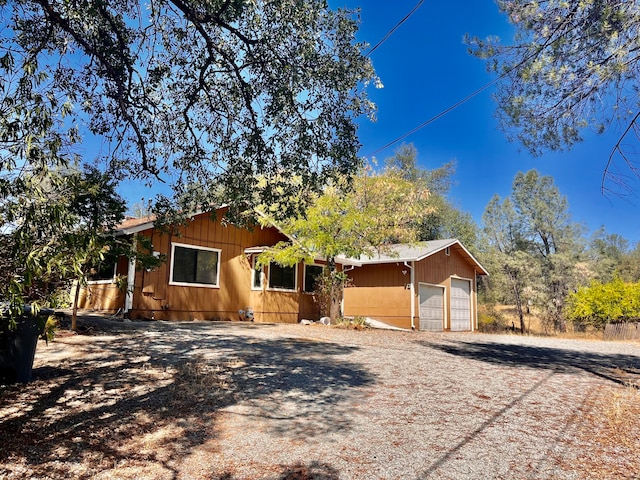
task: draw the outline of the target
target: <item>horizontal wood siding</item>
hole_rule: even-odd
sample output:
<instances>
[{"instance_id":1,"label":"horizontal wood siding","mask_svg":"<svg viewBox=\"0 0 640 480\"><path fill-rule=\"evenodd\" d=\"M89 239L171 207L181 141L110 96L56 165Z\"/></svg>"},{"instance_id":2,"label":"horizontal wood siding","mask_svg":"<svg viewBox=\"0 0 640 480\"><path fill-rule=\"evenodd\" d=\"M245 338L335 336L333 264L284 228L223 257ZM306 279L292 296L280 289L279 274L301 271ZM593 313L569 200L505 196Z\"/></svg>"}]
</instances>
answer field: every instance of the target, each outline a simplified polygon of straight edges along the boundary
<instances>
[{"instance_id":1,"label":"horizontal wood siding","mask_svg":"<svg viewBox=\"0 0 640 480\"><path fill-rule=\"evenodd\" d=\"M408 286L411 281L411 269L401 262L361 266L349 271L351 285L344 290L344 315L349 316L366 316L403 328L411 328L411 292ZM444 250L428 257L414 264L414 317L413 322L416 328L419 324L419 283L444 286L446 291L445 296L445 328L450 329L450 312L451 304L450 291L452 276L471 280L471 315L476 329L476 288L474 268L463 255L461 247L452 246L447 256Z\"/></svg>"},{"instance_id":2,"label":"horizontal wood siding","mask_svg":"<svg viewBox=\"0 0 640 480\"><path fill-rule=\"evenodd\" d=\"M410 271L402 262L395 263L374 265L365 265L349 271L350 284L344 291L344 316L360 316L369 317L402 328L411 328L410 312L410 304L411 298L410 291L407 287L411 280ZM403 275L402 271L407 272Z\"/></svg>"}]
</instances>

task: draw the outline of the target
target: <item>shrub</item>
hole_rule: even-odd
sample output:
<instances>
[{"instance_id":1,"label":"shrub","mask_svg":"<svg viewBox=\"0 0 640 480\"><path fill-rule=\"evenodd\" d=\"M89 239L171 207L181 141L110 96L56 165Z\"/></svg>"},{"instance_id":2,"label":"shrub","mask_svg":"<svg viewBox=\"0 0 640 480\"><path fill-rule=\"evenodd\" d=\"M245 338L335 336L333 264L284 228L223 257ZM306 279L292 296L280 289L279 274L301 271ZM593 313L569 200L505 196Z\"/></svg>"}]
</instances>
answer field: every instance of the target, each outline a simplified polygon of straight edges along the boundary
<instances>
[{"instance_id":1,"label":"shrub","mask_svg":"<svg viewBox=\"0 0 640 480\"><path fill-rule=\"evenodd\" d=\"M640 317L640 283L626 283L618 278L611 282L605 283L594 281L587 287L582 287L567 296L567 318L577 324L585 324L594 326L602 329L608 322L620 322L637 321Z\"/></svg>"},{"instance_id":2,"label":"shrub","mask_svg":"<svg viewBox=\"0 0 640 480\"><path fill-rule=\"evenodd\" d=\"M504 315L497 311L492 305L481 310L478 315L478 331L487 333L504 332L507 328L507 321L504 316Z\"/></svg>"}]
</instances>

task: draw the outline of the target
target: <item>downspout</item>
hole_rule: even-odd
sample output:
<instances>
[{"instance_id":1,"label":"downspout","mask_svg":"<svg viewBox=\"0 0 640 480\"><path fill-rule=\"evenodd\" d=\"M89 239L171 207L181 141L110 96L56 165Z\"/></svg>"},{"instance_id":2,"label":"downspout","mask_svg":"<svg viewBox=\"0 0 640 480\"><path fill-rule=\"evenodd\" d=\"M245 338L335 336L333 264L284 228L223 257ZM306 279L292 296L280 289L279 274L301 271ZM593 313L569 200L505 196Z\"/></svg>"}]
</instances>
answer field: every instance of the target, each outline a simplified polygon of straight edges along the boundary
<instances>
[{"instance_id":1,"label":"downspout","mask_svg":"<svg viewBox=\"0 0 640 480\"><path fill-rule=\"evenodd\" d=\"M127 287L125 299L125 304L124 313L128 312L133 308L134 286L135 286L136 258L135 253L129 259L127 278ZM133 234L132 243L132 251L136 253L137 249L137 234Z\"/></svg>"},{"instance_id":2,"label":"downspout","mask_svg":"<svg viewBox=\"0 0 640 480\"><path fill-rule=\"evenodd\" d=\"M411 273L410 278L410 285L411 307L411 329L415 331L415 324L414 320L415 316L415 275L414 266L415 262L413 260L410 266L407 261L404 261L404 265L409 269Z\"/></svg>"},{"instance_id":3,"label":"downspout","mask_svg":"<svg viewBox=\"0 0 640 480\"><path fill-rule=\"evenodd\" d=\"M350 271L354 269L356 267L353 265L343 265L342 272L345 273ZM344 289L342 293L341 305L340 307L341 311L341 315L344 315Z\"/></svg>"},{"instance_id":4,"label":"downspout","mask_svg":"<svg viewBox=\"0 0 640 480\"><path fill-rule=\"evenodd\" d=\"M477 278L477 272L475 268L474 269L474 277L473 281L474 287L474 293L473 291L475 302L474 300L475 308L475 322L472 326L471 332L472 330L472 332L476 329L478 322L478 299Z\"/></svg>"}]
</instances>

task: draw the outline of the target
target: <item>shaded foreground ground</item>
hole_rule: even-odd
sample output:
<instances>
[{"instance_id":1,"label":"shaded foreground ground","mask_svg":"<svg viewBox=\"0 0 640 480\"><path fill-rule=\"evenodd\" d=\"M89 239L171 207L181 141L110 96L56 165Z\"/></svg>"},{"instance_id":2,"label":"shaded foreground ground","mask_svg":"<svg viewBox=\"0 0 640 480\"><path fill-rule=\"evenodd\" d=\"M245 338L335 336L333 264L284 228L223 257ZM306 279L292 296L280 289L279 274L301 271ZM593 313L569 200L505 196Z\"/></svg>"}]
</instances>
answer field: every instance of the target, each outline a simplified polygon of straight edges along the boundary
<instances>
[{"instance_id":1,"label":"shaded foreground ground","mask_svg":"<svg viewBox=\"0 0 640 480\"><path fill-rule=\"evenodd\" d=\"M93 325L87 334L60 338L50 345L38 344L33 384L0 388L0 478L263 479L335 479L640 478L640 394L624 384L637 381L640 370L640 346L636 343L595 342L471 334L440 334L379 331L347 331L317 326L244 324L240 323L121 323L84 319Z\"/></svg>"}]
</instances>

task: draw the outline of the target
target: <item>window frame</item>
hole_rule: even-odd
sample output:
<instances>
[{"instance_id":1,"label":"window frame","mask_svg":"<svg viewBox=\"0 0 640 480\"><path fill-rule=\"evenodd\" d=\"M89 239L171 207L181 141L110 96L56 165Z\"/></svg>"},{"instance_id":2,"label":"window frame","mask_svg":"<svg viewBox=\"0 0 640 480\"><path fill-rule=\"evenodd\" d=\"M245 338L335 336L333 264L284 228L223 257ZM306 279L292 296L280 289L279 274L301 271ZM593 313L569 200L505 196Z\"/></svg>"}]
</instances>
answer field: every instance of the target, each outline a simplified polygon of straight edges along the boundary
<instances>
[{"instance_id":1,"label":"window frame","mask_svg":"<svg viewBox=\"0 0 640 480\"><path fill-rule=\"evenodd\" d=\"M251 290L258 291L262 290L263 288L265 276L264 275L264 266L259 269L256 268L256 264L258 259L258 255L254 255L252 259L251 268L252 266L251 285ZM259 274L260 281L260 285L256 287L255 281L256 283L256 275Z\"/></svg>"},{"instance_id":2,"label":"window frame","mask_svg":"<svg viewBox=\"0 0 640 480\"><path fill-rule=\"evenodd\" d=\"M270 262L269 265L267 277L267 290L273 291L288 292L298 292L298 264L291 267L285 267L279 266L279 268L294 268L294 285L293 289L284 288L280 287L271 287L271 278L272 266L275 262Z\"/></svg>"},{"instance_id":3,"label":"window frame","mask_svg":"<svg viewBox=\"0 0 640 480\"><path fill-rule=\"evenodd\" d=\"M313 291L309 291L308 292L306 283L307 277L307 267L320 267L322 271L324 270L325 266L325 265L314 263L309 264L305 263L304 265L303 280L302 292L308 294L313 294Z\"/></svg>"},{"instance_id":4,"label":"window frame","mask_svg":"<svg viewBox=\"0 0 640 480\"><path fill-rule=\"evenodd\" d=\"M171 245L171 259L170 270L169 285L175 286L192 287L209 288L220 289L221 257L221 249L197 245L172 242ZM216 284L183 282L173 280L174 274L175 248L177 247L185 248L187 249L216 252L218 256L217 264L216 280Z\"/></svg>"},{"instance_id":5,"label":"window frame","mask_svg":"<svg viewBox=\"0 0 640 480\"><path fill-rule=\"evenodd\" d=\"M87 284L95 285L102 284L110 284L115 283L115 281L117 273L118 261L116 261L113 265L113 272L112 277L107 279L87 280Z\"/></svg>"}]
</instances>

